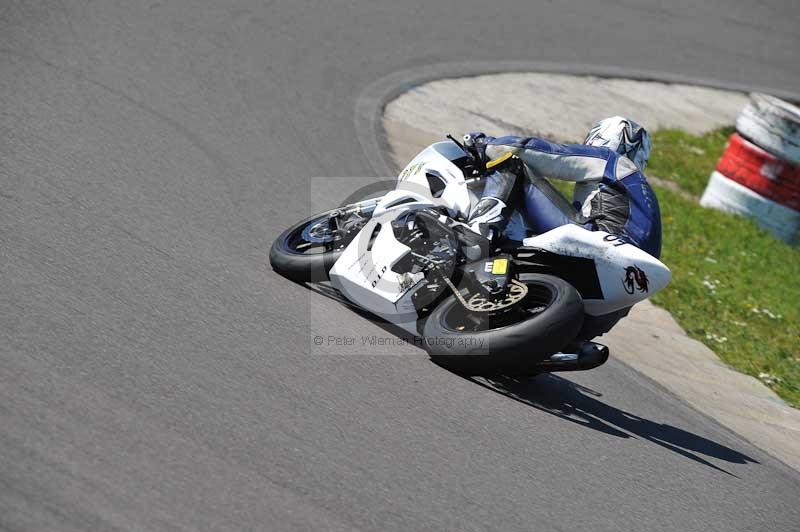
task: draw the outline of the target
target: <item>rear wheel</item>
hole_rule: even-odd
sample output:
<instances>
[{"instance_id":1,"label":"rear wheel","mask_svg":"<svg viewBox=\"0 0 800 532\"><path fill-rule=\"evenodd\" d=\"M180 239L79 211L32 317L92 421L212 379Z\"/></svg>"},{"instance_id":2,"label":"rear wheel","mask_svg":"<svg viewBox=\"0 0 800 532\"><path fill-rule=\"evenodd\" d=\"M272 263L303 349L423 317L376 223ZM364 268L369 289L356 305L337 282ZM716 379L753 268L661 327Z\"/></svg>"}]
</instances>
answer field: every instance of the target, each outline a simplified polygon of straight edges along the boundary
<instances>
[{"instance_id":1,"label":"rear wheel","mask_svg":"<svg viewBox=\"0 0 800 532\"><path fill-rule=\"evenodd\" d=\"M484 374L531 371L536 363L558 351L575 338L582 326L584 314L583 302L576 289L567 282L557 277L539 274L521 274L517 279L529 289L523 299L511 307L497 312L469 312L454 295L447 298L430 314L423 328L426 346L433 360L443 366L463 373Z\"/></svg>"}]
</instances>

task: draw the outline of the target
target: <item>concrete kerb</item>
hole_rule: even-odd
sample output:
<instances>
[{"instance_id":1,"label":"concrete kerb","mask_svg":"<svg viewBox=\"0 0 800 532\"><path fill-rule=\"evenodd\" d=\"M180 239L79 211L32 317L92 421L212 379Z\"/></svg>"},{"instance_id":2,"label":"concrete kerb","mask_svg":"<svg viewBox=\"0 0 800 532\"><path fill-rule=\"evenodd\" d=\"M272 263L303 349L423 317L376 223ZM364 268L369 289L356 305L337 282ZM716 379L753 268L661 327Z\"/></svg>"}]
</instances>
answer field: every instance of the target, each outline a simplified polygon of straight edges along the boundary
<instances>
[{"instance_id":1,"label":"concrete kerb","mask_svg":"<svg viewBox=\"0 0 800 532\"><path fill-rule=\"evenodd\" d=\"M423 67L395 72L377 80L366 87L357 98L354 119L357 136L365 157L378 176L393 176L397 169L385 156L389 151L389 145L382 126L383 111L386 104L401 94L426 82L449 78L459 78L490 74L531 72L593 76L604 78L622 78L639 81L651 81L667 83L676 83L743 92L766 92L787 100L796 102L800 101L800 93L766 88L762 86L723 81L710 78L700 78L665 72L620 67L608 65L580 64L566 64L530 61L463 62L439 63Z\"/></svg>"}]
</instances>

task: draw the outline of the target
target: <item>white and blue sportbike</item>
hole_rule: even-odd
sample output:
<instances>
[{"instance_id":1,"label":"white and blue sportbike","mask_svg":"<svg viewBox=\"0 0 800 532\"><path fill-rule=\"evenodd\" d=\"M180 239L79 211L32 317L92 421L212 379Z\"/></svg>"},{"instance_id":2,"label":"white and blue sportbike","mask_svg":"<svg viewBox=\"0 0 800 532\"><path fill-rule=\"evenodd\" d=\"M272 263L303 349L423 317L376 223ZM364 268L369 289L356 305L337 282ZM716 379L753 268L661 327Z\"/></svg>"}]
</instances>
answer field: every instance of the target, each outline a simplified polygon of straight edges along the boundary
<instances>
[{"instance_id":1,"label":"white and blue sportbike","mask_svg":"<svg viewBox=\"0 0 800 532\"><path fill-rule=\"evenodd\" d=\"M667 286L672 273L659 259L608 232L587 230L578 223L568 223L538 235L523 213L514 213L503 237L493 242L474 232L465 224L478 201L483 179L489 171L472 150L451 138L425 148L400 172L395 189L377 198L337 208L302 221L284 232L274 243L269 257L274 270L293 280L303 282L328 282L350 303L423 338L427 351L440 364L470 374L528 373L593 369L607 361L608 348L589 340L606 332L636 304ZM529 174L526 187L534 187L562 212L577 216L577 211L546 180Z\"/></svg>"}]
</instances>

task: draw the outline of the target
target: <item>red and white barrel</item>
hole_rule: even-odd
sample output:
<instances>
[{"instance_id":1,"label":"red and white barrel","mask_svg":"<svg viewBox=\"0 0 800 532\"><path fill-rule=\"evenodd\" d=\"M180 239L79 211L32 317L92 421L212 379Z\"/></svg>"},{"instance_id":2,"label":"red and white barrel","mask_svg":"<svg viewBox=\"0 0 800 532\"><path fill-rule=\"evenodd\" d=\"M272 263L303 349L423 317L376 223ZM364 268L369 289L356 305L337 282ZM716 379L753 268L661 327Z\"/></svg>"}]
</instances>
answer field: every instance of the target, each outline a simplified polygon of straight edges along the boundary
<instances>
[{"instance_id":1,"label":"red and white barrel","mask_svg":"<svg viewBox=\"0 0 800 532\"><path fill-rule=\"evenodd\" d=\"M800 244L800 109L779 99L764 94L752 94L748 103L737 118L737 132L731 136L701 199L701 205L748 216L757 220L760 225L789 243Z\"/></svg>"},{"instance_id":2,"label":"red and white barrel","mask_svg":"<svg viewBox=\"0 0 800 532\"><path fill-rule=\"evenodd\" d=\"M725 150L716 167L716 171L722 175L744 186L766 198L792 209L800 211L800 165L790 163L771 154L745 139L737 133L733 133L729 139Z\"/></svg>"}]
</instances>

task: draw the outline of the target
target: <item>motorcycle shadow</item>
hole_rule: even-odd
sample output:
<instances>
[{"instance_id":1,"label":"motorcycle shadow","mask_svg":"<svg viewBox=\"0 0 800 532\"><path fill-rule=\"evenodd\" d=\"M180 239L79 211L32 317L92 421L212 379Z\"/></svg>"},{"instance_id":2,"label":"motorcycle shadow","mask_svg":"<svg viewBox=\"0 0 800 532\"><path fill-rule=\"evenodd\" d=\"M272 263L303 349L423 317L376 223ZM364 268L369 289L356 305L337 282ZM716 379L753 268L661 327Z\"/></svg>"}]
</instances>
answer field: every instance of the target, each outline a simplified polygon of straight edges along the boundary
<instances>
[{"instance_id":1,"label":"motorcycle shadow","mask_svg":"<svg viewBox=\"0 0 800 532\"><path fill-rule=\"evenodd\" d=\"M735 464L761 463L751 457L707 438L668 424L658 423L600 401L601 393L552 373L545 373L532 377L519 377L503 376L481 377L464 374L450 368L440 360L430 359L433 363L451 373L504 396L577 425L623 439L639 438L655 444L705 466L734 477L738 476L706 460L703 456ZM312 290L337 301L395 336L403 338L411 345L417 345L415 338L406 331L369 313L350 303L331 288L321 284L305 285Z\"/></svg>"},{"instance_id":2,"label":"motorcycle shadow","mask_svg":"<svg viewBox=\"0 0 800 532\"><path fill-rule=\"evenodd\" d=\"M751 457L707 438L668 424L658 423L600 401L603 394L554 374L542 374L534 378L494 377L490 378L461 376L468 380L509 398L578 425L620 438L640 438L676 453L698 463L738 478L736 475L706 460L703 456L735 464L760 463Z\"/></svg>"}]
</instances>

